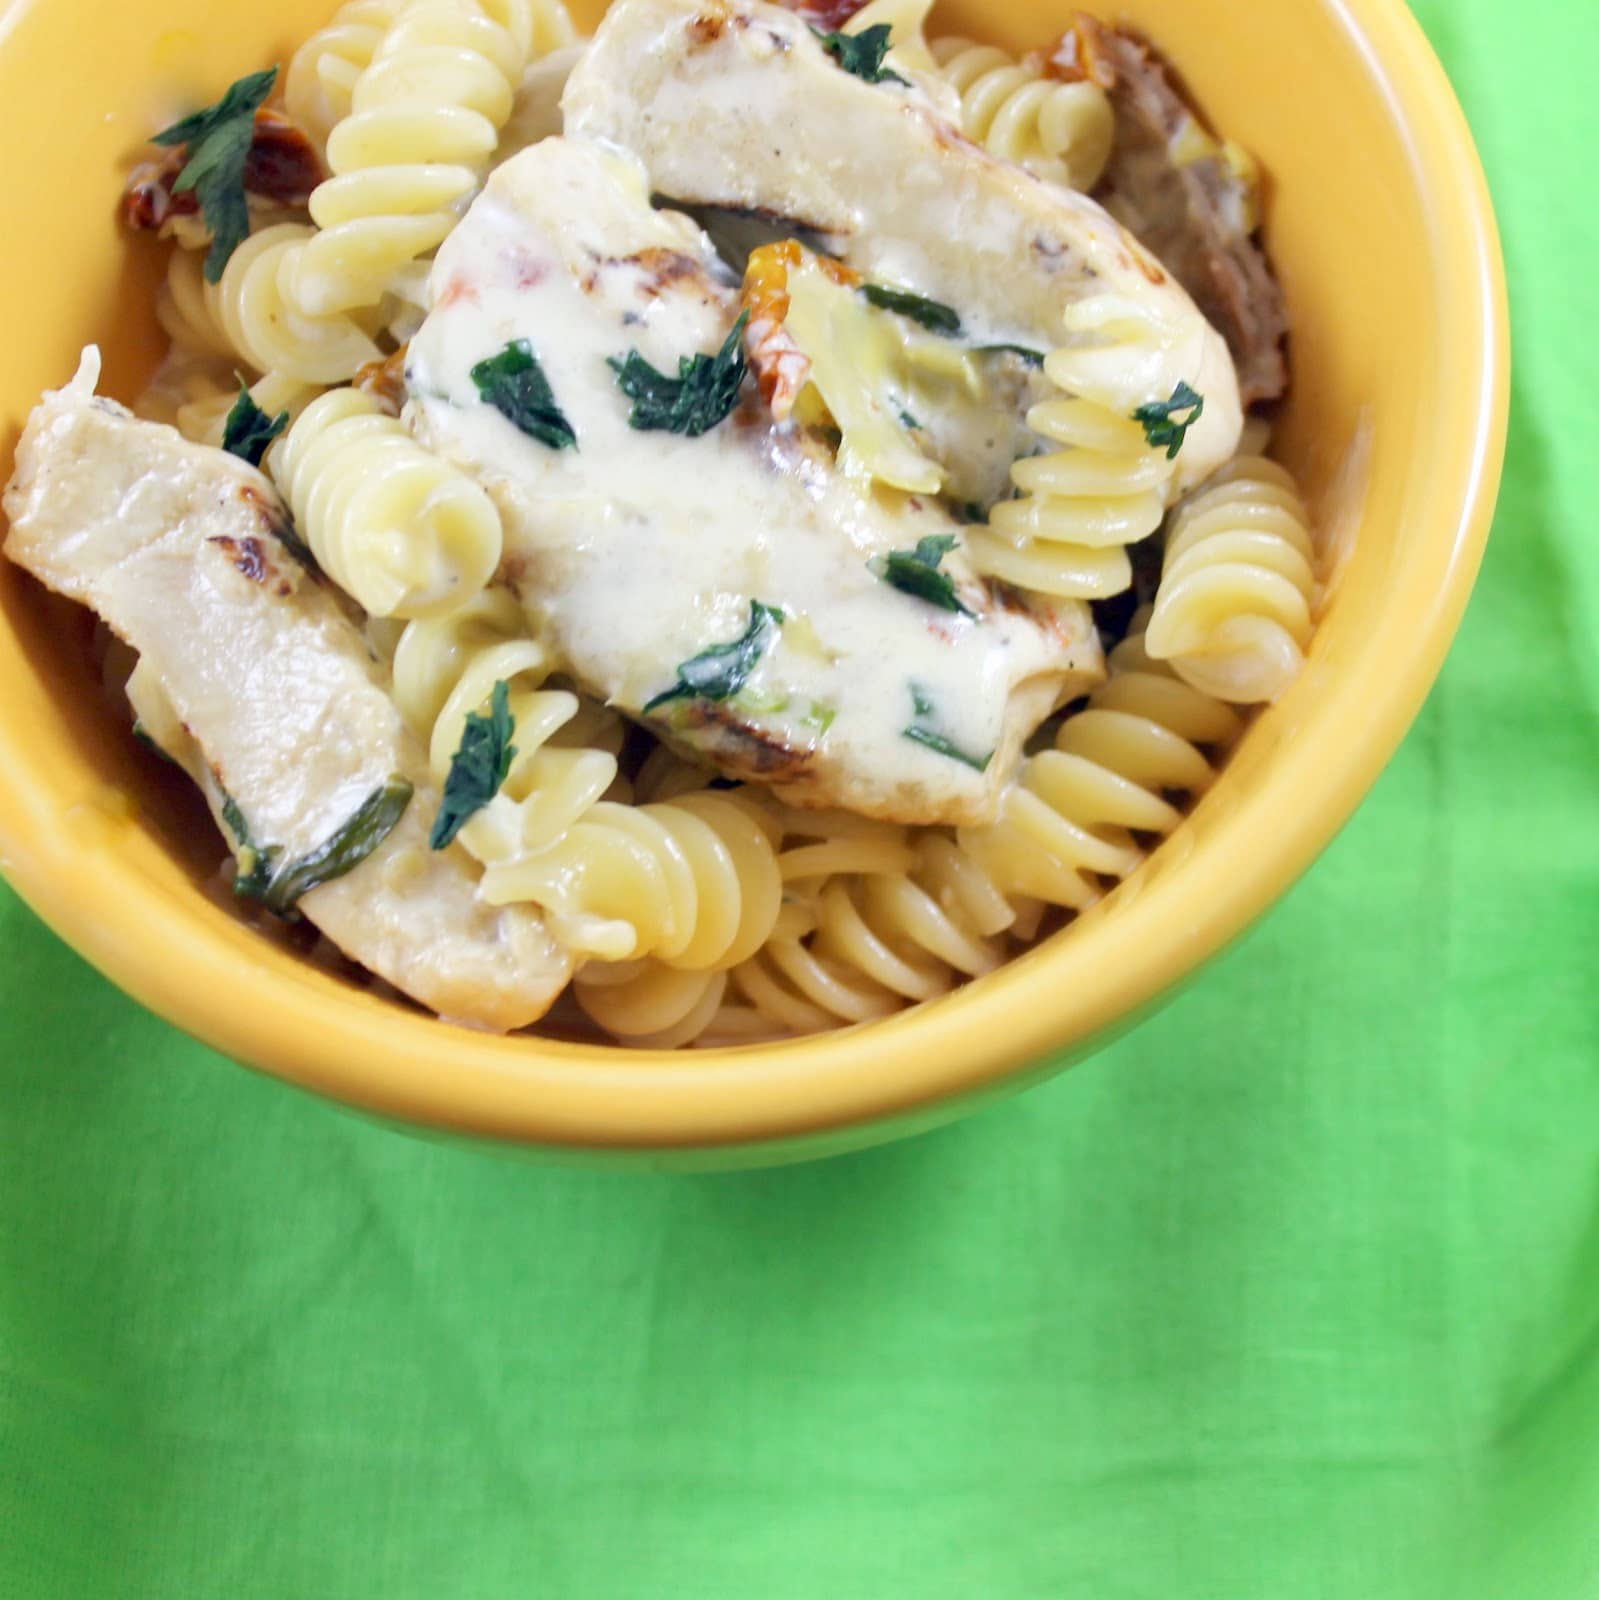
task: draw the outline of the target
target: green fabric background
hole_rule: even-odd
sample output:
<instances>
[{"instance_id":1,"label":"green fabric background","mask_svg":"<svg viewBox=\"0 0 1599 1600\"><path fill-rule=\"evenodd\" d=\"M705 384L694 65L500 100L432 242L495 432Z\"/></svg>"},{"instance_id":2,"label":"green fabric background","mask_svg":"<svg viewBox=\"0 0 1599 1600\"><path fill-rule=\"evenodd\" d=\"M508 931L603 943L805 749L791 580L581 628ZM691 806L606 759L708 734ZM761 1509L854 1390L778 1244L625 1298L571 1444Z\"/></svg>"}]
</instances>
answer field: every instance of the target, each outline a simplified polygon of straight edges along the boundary
<instances>
[{"instance_id":1,"label":"green fabric background","mask_svg":"<svg viewBox=\"0 0 1599 1600\"><path fill-rule=\"evenodd\" d=\"M170 1031L115 993L0 891L0 1596L260 1600L572 1598L1264 1600L1599 1596L1599 609L1594 146L1599 50L1592 0L1430 0L1421 10L1474 118L1502 211L1515 302L1518 366L1509 476L1486 573L1457 650L1418 728L1354 825L1279 911L1160 1018L1054 1085L942 1135L815 1168L701 1179L553 1171L399 1136L247 1075Z\"/></svg>"}]
</instances>

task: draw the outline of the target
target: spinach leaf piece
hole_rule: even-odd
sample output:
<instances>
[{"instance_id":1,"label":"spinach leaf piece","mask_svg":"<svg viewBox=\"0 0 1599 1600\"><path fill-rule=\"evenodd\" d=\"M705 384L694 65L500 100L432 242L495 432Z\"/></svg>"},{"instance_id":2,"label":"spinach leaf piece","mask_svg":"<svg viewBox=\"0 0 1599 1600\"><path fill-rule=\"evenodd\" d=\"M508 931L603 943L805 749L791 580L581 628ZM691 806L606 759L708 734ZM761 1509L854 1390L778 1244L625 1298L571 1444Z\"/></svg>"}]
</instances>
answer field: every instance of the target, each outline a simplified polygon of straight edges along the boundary
<instances>
[{"instance_id":1,"label":"spinach leaf piece","mask_svg":"<svg viewBox=\"0 0 1599 1600\"><path fill-rule=\"evenodd\" d=\"M575 429L557 404L550 384L528 339L511 340L497 355L477 363L469 373L483 401L501 413L522 432L555 450L577 447Z\"/></svg>"},{"instance_id":2,"label":"spinach leaf piece","mask_svg":"<svg viewBox=\"0 0 1599 1600\"><path fill-rule=\"evenodd\" d=\"M286 919L294 916L297 903L305 894L354 870L383 843L403 816L414 792L411 783L396 775L380 786L324 844L300 859L281 865L282 846L261 847L253 841L240 808L225 791L221 794L223 819L237 844L235 894L258 902L271 912Z\"/></svg>"},{"instance_id":3,"label":"spinach leaf piece","mask_svg":"<svg viewBox=\"0 0 1599 1600\"><path fill-rule=\"evenodd\" d=\"M1166 448L1168 459L1175 460L1185 442L1188 430L1200 420L1204 411L1204 398L1185 382L1178 382L1169 401L1149 403L1136 409L1132 418L1143 426L1147 442L1155 449ZM1179 421L1176 414L1186 411L1191 414Z\"/></svg>"},{"instance_id":4,"label":"spinach leaf piece","mask_svg":"<svg viewBox=\"0 0 1599 1600\"><path fill-rule=\"evenodd\" d=\"M699 354L680 358L677 377L661 373L634 350L622 359L609 359L622 392L635 403L629 418L630 426L639 431L665 431L696 438L718 426L734 409L749 366L741 343L750 313L741 314L720 350L714 355Z\"/></svg>"},{"instance_id":5,"label":"spinach leaf piece","mask_svg":"<svg viewBox=\"0 0 1599 1600\"><path fill-rule=\"evenodd\" d=\"M438 852L450 846L470 818L489 803L503 786L517 751L512 741L516 729L509 707L509 686L503 679L494 685L488 715L467 714L459 747L455 753L445 785L441 808L430 837L431 847Z\"/></svg>"},{"instance_id":6,"label":"spinach leaf piece","mask_svg":"<svg viewBox=\"0 0 1599 1600\"><path fill-rule=\"evenodd\" d=\"M975 615L957 596L953 579L939 569L942 559L957 546L954 534L922 537L913 551L895 551L872 560L869 565L874 575L898 590L942 609L971 617Z\"/></svg>"},{"instance_id":7,"label":"spinach leaf piece","mask_svg":"<svg viewBox=\"0 0 1599 1600\"><path fill-rule=\"evenodd\" d=\"M259 467L268 447L289 425L289 413L286 409L271 419L256 403L247 386L241 379L239 395L226 419L222 447L226 451L244 460L252 466Z\"/></svg>"},{"instance_id":8,"label":"spinach leaf piece","mask_svg":"<svg viewBox=\"0 0 1599 1600\"><path fill-rule=\"evenodd\" d=\"M748 628L739 639L710 649L679 666L677 684L648 702L644 709L648 713L679 699L701 699L717 702L727 701L737 694L753 674L786 617L780 609L752 600Z\"/></svg>"},{"instance_id":9,"label":"spinach leaf piece","mask_svg":"<svg viewBox=\"0 0 1599 1600\"><path fill-rule=\"evenodd\" d=\"M870 84L890 82L909 87L907 79L883 65L891 44L892 28L890 24L876 24L853 34L812 29L826 51L844 70Z\"/></svg>"},{"instance_id":10,"label":"spinach leaf piece","mask_svg":"<svg viewBox=\"0 0 1599 1600\"><path fill-rule=\"evenodd\" d=\"M861 286L860 293L872 306L904 316L932 332L952 337L959 336L963 325L959 313L952 307L907 291L877 284L868 283Z\"/></svg>"}]
</instances>

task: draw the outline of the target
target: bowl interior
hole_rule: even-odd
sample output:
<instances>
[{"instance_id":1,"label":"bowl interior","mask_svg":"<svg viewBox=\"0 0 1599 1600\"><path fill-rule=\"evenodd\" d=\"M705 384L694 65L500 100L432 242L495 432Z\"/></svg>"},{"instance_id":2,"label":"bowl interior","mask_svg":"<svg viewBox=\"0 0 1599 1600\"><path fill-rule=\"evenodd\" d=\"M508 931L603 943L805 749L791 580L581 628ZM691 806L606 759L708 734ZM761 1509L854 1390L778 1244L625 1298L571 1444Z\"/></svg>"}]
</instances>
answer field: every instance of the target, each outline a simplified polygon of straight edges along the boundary
<instances>
[{"instance_id":1,"label":"bowl interior","mask_svg":"<svg viewBox=\"0 0 1599 1600\"><path fill-rule=\"evenodd\" d=\"M88 664L88 619L0 562L0 866L53 927L143 1001L237 1058L386 1114L474 1132L583 1148L711 1147L765 1141L770 1154L869 1123L895 1131L1082 1052L1229 940L1303 869L1352 810L1414 716L1458 621L1482 547L1502 445L1505 369L1503 292L1487 196L1460 115L1422 38L1398 0L1286 0L1216 11L1169 0L1120 0L1115 8L1162 44L1213 123L1259 154L1270 174L1268 237L1292 306L1295 385L1276 451L1303 479L1329 555L1331 599L1304 678L1253 726L1220 782L1148 868L1060 938L949 1000L867 1029L798 1044L666 1058L548 1041L480 1038L358 990L245 928L200 889L218 854L196 800L135 746ZM131 395L159 355L153 303L162 254L119 230L114 212L123 172L148 131L215 95L233 77L287 54L328 15L324 0L242 8L224 0L12 0L0 29L0 114L32 153L10 176L18 244L0 268L11 318L9 358L0 374L0 467L8 474L19 426L42 389L65 381L85 341L103 346L108 392ZM935 27L1029 47L1069 21L1073 0L952 0ZM77 108L65 137L37 140L66 94ZM603 7L595 1L574 8L590 24Z\"/></svg>"}]
</instances>

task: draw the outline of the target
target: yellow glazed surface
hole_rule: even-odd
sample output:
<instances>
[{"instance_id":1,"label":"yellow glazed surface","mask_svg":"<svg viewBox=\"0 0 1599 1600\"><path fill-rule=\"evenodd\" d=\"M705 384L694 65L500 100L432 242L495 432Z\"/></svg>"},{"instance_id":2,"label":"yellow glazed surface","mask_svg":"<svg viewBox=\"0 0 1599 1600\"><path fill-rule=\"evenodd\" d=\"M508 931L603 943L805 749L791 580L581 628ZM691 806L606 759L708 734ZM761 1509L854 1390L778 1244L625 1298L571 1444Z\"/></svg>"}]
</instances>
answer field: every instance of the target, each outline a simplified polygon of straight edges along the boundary
<instances>
[{"instance_id":1,"label":"yellow glazed surface","mask_svg":"<svg viewBox=\"0 0 1599 1600\"><path fill-rule=\"evenodd\" d=\"M921 1127L1087 1054L1240 932L1292 883L1347 819L1394 750L1432 684L1465 606L1488 532L1503 450L1509 368L1506 296L1490 200L1467 130L1441 70L1400 0L1258 0L1218 9L1164 0L1121 0L1114 9L1159 40L1214 123L1260 155L1272 178L1267 231L1293 310L1295 392L1278 451L1305 483L1338 568L1333 599L1302 680L1253 727L1218 786L1146 869L1067 933L953 997L861 1030L764 1048L666 1056L456 1030L350 986L246 928L200 890L218 851L179 789L165 788L104 695L84 654L88 620L0 564L0 868L54 930L141 1002L236 1059L379 1114L453 1131L618 1158L738 1162L823 1153ZM131 395L158 354L152 307L160 257L120 233L113 214L122 173L145 134L249 70L287 55L332 9L324 0L246 7L217 0L14 0L0 12L0 113L12 132L4 266L7 360L0 374L1 468L7 475L20 424L42 389L67 379L86 340L106 348L108 391ZM935 28L1030 46L1067 21L1073 1L962 0L941 8ZM591 25L600 3L574 8Z\"/></svg>"}]
</instances>

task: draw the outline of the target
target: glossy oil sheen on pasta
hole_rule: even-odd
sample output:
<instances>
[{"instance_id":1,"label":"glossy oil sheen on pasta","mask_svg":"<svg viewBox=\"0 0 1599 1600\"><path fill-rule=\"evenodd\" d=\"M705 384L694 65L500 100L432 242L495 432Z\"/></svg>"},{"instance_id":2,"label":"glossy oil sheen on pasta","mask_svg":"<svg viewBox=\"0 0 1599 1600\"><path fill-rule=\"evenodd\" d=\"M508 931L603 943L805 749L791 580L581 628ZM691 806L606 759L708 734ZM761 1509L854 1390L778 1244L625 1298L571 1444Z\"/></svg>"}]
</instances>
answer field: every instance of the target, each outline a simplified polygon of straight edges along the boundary
<instances>
[{"instance_id":1,"label":"glossy oil sheen on pasta","mask_svg":"<svg viewBox=\"0 0 1599 1600\"><path fill-rule=\"evenodd\" d=\"M135 417L93 394L94 361L29 421L8 495L8 556L97 613L138 657L126 691L142 732L197 783L232 855L238 896L313 925L362 966L450 1020L504 1031L558 1014L636 1046L741 1041L870 1021L982 976L1131 875L1212 781L1248 705L1275 698L1299 671L1321 600L1309 514L1242 407L1235 355L1259 397L1282 369L1280 299L1260 247L1249 158L1204 130L1146 44L1085 19L1020 60L971 40L925 38L925 0L775 5L762 0L615 0L593 40L579 39L557 0L353 0L293 58L279 120L254 126L322 171L302 192L246 166L244 238L211 271L212 217L177 204L174 167L143 178L141 211L175 246L158 311L172 354ZM1094 186L1116 214L1142 218L1176 253L1163 262L1084 190ZM247 464L235 374L246 375L260 436Z\"/></svg>"}]
</instances>

